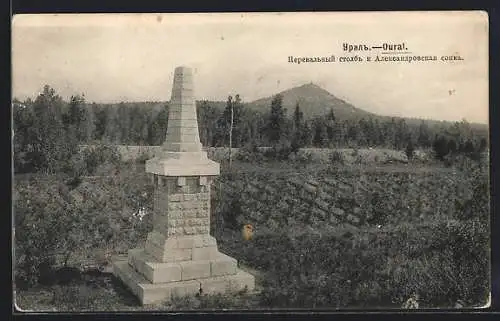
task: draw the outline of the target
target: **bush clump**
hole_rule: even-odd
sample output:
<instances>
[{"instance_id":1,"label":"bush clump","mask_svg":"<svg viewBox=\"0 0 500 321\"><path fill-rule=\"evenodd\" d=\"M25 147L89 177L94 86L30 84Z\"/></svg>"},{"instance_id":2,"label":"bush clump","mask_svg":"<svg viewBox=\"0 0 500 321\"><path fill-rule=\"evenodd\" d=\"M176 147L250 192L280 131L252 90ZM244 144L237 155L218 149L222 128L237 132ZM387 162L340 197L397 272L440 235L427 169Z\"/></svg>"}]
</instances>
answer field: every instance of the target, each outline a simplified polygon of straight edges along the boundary
<instances>
[{"instance_id":1,"label":"bush clump","mask_svg":"<svg viewBox=\"0 0 500 321\"><path fill-rule=\"evenodd\" d=\"M252 141L252 142L249 143L240 148L239 149L235 156L237 156L235 158L240 161L245 162L251 163L260 162L264 159L263 154L259 149L256 143Z\"/></svg>"},{"instance_id":2,"label":"bush clump","mask_svg":"<svg viewBox=\"0 0 500 321\"><path fill-rule=\"evenodd\" d=\"M294 150L291 143L287 141L282 141L275 145L269 149L264 150L264 156L270 160L282 161L287 160L292 153L294 153Z\"/></svg>"},{"instance_id":3,"label":"bush clump","mask_svg":"<svg viewBox=\"0 0 500 321\"><path fill-rule=\"evenodd\" d=\"M118 150L116 146L112 145L96 145L94 146L90 146L83 151L83 161L85 165L86 169L86 173L89 175L94 175L100 165L111 164L117 166L121 163L121 155Z\"/></svg>"}]
</instances>

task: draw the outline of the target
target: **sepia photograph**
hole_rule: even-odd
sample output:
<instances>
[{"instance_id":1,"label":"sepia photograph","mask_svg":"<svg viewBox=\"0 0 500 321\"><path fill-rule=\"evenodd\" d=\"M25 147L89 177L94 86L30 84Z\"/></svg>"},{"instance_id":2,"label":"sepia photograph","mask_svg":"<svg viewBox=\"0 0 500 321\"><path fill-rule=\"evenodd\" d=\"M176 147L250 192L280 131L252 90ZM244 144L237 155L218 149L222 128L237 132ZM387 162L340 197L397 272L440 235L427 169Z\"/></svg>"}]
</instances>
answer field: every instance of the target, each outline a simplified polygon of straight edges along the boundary
<instances>
[{"instance_id":1,"label":"sepia photograph","mask_svg":"<svg viewBox=\"0 0 500 321\"><path fill-rule=\"evenodd\" d=\"M488 13L480 11L365 12L105 14L25 14L12 17L12 265L13 309L24 312L243 311L304 310L417 311L424 309L483 309L491 306L490 183Z\"/></svg>"}]
</instances>

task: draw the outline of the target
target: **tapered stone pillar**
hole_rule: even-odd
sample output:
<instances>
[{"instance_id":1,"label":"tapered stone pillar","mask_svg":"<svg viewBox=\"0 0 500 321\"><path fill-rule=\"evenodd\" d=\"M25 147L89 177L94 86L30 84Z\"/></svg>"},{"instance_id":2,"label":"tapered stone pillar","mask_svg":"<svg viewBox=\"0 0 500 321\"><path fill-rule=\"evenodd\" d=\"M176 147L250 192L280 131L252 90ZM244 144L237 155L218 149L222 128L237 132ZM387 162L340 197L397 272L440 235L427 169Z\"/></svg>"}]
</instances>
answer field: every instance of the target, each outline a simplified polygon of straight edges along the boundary
<instances>
[{"instance_id":1,"label":"tapered stone pillar","mask_svg":"<svg viewBox=\"0 0 500 321\"><path fill-rule=\"evenodd\" d=\"M185 67L177 67L175 71L166 138L160 154L146 162L146 172L150 174L155 187L154 196L154 228L148 235L145 248L130 249L127 261L113 261L113 273L124 282L140 300L145 305L169 300L175 296L194 295L200 293L230 293L244 289L253 290L255 285L254 276L238 268L236 260L218 251L216 239L210 235L210 183L220 172L219 164L209 159L200 142L193 88L192 71Z\"/></svg>"}]
</instances>

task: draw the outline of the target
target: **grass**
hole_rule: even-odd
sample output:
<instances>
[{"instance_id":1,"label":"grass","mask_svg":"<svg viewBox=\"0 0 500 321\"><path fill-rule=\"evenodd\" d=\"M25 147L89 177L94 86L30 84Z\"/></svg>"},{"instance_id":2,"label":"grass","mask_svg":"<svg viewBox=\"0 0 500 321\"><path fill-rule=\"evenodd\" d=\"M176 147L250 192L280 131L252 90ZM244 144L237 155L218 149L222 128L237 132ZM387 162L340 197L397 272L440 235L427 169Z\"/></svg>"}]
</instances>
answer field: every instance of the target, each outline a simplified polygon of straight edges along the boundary
<instances>
[{"instance_id":1,"label":"grass","mask_svg":"<svg viewBox=\"0 0 500 321\"><path fill-rule=\"evenodd\" d=\"M478 215L486 211L487 201L470 194L458 194L454 184L460 182L468 192L472 189L473 180L464 173L458 173L451 167L422 165L411 166L400 164L366 166L353 164L341 166L332 172L327 164L312 163L300 168L290 162L252 164L235 161L233 165L234 178L228 177L225 166L220 179L227 181L229 190L242 191L239 195L241 214L220 206L228 203L227 195L214 193L213 215L220 218L225 210L232 214L240 214L240 220L253 222L257 227L253 241L244 241L237 226L232 228L225 223L214 230L221 251L236 258L240 264L256 276L259 292L254 294L218 295L183 298L161 304L143 307L124 285L108 273L83 274L67 283L41 286L16 292L17 307L39 311L164 311L225 309L312 308L398 308L415 290L421 294L420 307L453 307L455 300L462 299L468 307L484 304L488 287L487 227ZM391 214L384 225L365 224L357 227L343 224L327 224L324 220L312 218L318 224L311 224L311 217L304 221L298 218L309 208L289 210L279 200L294 190L285 183L292 174L299 175L302 183L311 180L319 181L320 190L326 176L336 177L341 186L355 187L359 185L369 191L380 189L387 202L376 205ZM476 199L475 216L461 220L451 217L457 213L443 210L451 207L455 200L449 198ZM413 208L418 196L429 196L425 220L411 220L411 216L401 219L405 206ZM370 211L374 209L365 204L369 198L365 195L337 190L331 200L334 206L340 199L359 198L361 210ZM249 183L255 183L263 189L266 184L277 192L274 196L267 192L258 197L246 191ZM144 168L136 165L137 177L143 175ZM409 178L409 174L418 176L417 185ZM140 187L140 183L134 183L131 192Z\"/></svg>"},{"instance_id":2,"label":"grass","mask_svg":"<svg viewBox=\"0 0 500 321\"><path fill-rule=\"evenodd\" d=\"M76 279L62 285L52 285L40 286L28 290L18 291L15 297L16 306L23 311L49 312L98 311L108 312L119 311L158 311L205 310L237 309L243 309L254 308L258 306L258 297L254 294L241 293L229 295L222 294L191 297L177 298L169 302L142 306L136 297L117 279L111 273L101 273L92 275L83 275L81 279Z\"/></svg>"},{"instance_id":3,"label":"grass","mask_svg":"<svg viewBox=\"0 0 500 321\"><path fill-rule=\"evenodd\" d=\"M455 265L453 257L457 251L464 255L464 247L455 249L455 243L445 238L448 232L443 225L433 226L429 224L425 226L400 226L396 229L369 229L357 232L353 230L339 230L334 233L319 231L315 233L258 235L251 241L243 241L236 231L227 230L218 238L221 251L238 259L241 267L255 275L259 292L255 294L221 295L182 298L154 305L141 306L136 297L118 280L109 273L84 274L65 283L42 286L17 293L17 307L39 311L153 311L269 309L301 309L321 308L326 309L349 308L399 308L412 291L418 290L422 298L420 307L452 307L455 300L464 299L462 290L480 291L468 298L468 305L479 304L487 289L483 286L485 261L478 261L479 270L473 270L471 263L478 259L478 255L456 263L458 270L448 270Z\"/></svg>"}]
</instances>

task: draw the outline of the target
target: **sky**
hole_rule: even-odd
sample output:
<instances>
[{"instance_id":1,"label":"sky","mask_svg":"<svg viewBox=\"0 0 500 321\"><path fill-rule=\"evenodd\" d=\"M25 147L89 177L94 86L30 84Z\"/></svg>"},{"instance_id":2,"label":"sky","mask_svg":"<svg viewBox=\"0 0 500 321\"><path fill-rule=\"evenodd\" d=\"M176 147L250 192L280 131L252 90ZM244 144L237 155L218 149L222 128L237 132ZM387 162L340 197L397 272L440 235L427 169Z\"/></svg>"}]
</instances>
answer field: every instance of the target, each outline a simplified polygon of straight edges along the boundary
<instances>
[{"instance_id":1,"label":"sky","mask_svg":"<svg viewBox=\"0 0 500 321\"><path fill-rule=\"evenodd\" d=\"M484 12L387 12L315 13L154 14L18 15L14 17L12 31L12 94L16 99L35 98L46 83L67 100L71 95L84 93L88 102L153 101L166 101L170 99L174 68L182 65L192 67L194 76L195 95L197 99L226 100L228 95L240 94L243 101L250 102L302 84L313 82L338 97L368 111L383 115L445 120L460 120L464 118L471 122L488 123L488 18ZM411 55L460 55L465 60L449 62L387 62L339 63L338 57L357 55L343 52L342 43L365 44L369 46L404 42ZM336 63L288 63L288 56L328 56L336 55ZM376 50L357 54L376 56Z\"/></svg>"}]
</instances>

